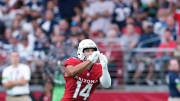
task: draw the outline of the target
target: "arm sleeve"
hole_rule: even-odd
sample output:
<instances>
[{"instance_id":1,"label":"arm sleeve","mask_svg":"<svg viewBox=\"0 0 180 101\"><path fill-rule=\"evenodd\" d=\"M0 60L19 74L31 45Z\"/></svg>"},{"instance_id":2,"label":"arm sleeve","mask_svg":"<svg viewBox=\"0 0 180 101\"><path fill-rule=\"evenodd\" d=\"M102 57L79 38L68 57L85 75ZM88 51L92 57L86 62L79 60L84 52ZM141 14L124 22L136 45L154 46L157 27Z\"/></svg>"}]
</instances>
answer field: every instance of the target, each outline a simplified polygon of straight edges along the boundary
<instances>
[{"instance_id":1,"label":"arm sleeve","mask_svg":"<svg viewBox=\"0 0 180 101\"><path fill-rule=\"evenodd\" d=\"M105 70L102 66L102 76L100 78L100 84L105 88L109 88L111 85L111 78L107 67ZM106 66L107 66L107 65L106 64Z\"/></svg>"}]
</instances>

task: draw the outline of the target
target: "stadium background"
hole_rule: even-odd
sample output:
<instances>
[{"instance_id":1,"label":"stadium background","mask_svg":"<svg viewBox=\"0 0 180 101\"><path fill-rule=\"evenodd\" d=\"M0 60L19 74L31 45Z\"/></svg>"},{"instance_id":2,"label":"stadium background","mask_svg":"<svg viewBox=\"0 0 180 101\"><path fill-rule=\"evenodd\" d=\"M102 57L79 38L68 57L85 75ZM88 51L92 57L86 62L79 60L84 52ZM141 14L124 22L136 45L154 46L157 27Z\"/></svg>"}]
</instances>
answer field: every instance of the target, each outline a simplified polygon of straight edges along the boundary
<instances>
[{"instance_id":1,"label":"stadium background","mask_svg":"<svg viewBox=\"0 0 180 101\"><path fill-rule=\"evenodd\" d=\"M57 61L59 60L63 63L64 60L71 56L76 56L76 49L79 41L86 38L91 38L97 43L100 49L109 59L109 68L112 78L112 87L109 89L103 89L99 87L93 96L92 101L110 101L135 101L166 101L168 97L168 90L166 81L167 65L167 61L174 56L178 57L180 60L180 37L179 39L180 31L179 23L180 21L180 2L177 0L0 0L0 74L9 63L9 53L15 50L20 53L21 61L29 65L30 66L32 75L30 83L32 92L38 100L39 95L44 92L44 85L48 80L52 80L54 71L58 68ZM1 83L0 86L0 101L4 101L4 97L5 93Z\"/></svg>"}]
</instances>

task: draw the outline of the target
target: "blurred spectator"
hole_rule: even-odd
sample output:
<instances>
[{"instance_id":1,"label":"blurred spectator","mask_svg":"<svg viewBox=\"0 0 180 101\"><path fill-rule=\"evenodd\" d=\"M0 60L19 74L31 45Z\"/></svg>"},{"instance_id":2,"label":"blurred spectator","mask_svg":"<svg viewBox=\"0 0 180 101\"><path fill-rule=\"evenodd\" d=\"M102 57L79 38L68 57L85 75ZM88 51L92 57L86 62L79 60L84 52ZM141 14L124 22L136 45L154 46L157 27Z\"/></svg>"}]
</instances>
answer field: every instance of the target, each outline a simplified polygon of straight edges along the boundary
<instances>
[{"instance_id":1,"label":"blurred spectator","mask_svg":"<svg viewBox=\"0 0 180 101\"><path fill-rule=\"evenodd\" d=\"M63 61L64 60L68 57L70 56L74 56L76 54L75 51L76 48L74 47L77 47L78 41L79 41L80 33L71 33L68 40L65 41L65 37L64 34L60 34L62 33L55 35L54 37L54 41L50 48L49 56L52 56L54 61L55 59L56 61L59 60Z\"/></svg>"},{"instance_id":2,"label":"blurred spectator","mask_svg":"<svg viewBox=\"0 0 180 101\"><path fill-rule=\"evenodd\" d=\"M156 55L150 52L146 52L138 54L137 54L135 58L136 59L135 61L137 62L134 62L138 65L136 65L137 67L135 73L133 77L133 82L135 83L139 83L140 77L142 75L143 71L147 71L147 74L145 78L145 83L151 86L154 85L153 76L155 68L155 64L154 66L155 62L154 59Z\"/></svg>"},{"instance_id":3,"label":"blurred spectator","mask_svg":"<svg viewBox=\"0 0 180 101\"><path fill-rule=\"evenodd\" d=\"M176 40L178 36L178 32L176 27L177 27L174 19L172 15L168 15L170 16L167 16L166 21L167 26L168 24L168 28L166 28L170 31L171 31L173 39L174 40Z\"/></svg>"},{"instance_id":4,"label":"blurred spectator","mask_svg":"<svg viewBox=\"0 0 180 101\"><path fill-rule=\"evenodd\" d=\"M26 10L25 8L27 16L27 20L30 21L35 18L37 18L41 16L42 8L42 2L39 0L31 0L27 2L26 5Z\"/></svg>"},{"instance_id":5,"label":"blurred spectator","mask_svg":"<svg viewBox=\"0 0 180 101\"><path fill-rule=\"evenodd\" d=\"M52 0L49 0L47 3L46 10L51 10L53 13L57 22L58 21L61 19L61 15L60 15L57 2Z\"/></svg>"},{"instance_id":6,"label":"blurred spectator","mask_svg":"<svg viewBox=\"0 0 180 101\"><path fill-rule=\"evenodd\" d=\"M65 60L63 59L67 58L67 56L66 51L67 51L65 47L66 45L65 46L66 42L66 39L64 34L62 33L54 33L51 38L52 44L51 42L50 49L48 55L53 57L54 62L55 61L60 60Z\"/></svg>"},{"instance_id":7,"label":"blurred spectator","mask_svg":"<svg viewBox=\"0 0 180 101\"><path fill-rule=\"evenodd\" d=\"M113 30L109 30L107 33L106 39L107 38L108 38L112 40L116 38L118 38L118 34L115 30L111 29Z\"/></svg>"},{"instance_id":8,"label":"blurred spectator","mask_svg":"<svg viewBox=\"0 0 180 101\"><path fill-rule=\"evenodd\" d=\"M74 16L75 15L74 8L75 7L80 4L80 0L58 0L58 2L59 12L62 18L65 19L69 19L70 20L72 16Z\"/></svg>"},{"instance_id":9,"label":"blurred spectator","mask_svg":"<svg viewBox=\"0 0 180 101\"><path fill-rule=\"evenodd\" d=\"M152 60L155 59L156 55L155 53L149 52L140 52L142 53L137 53L135 56L135 63L137 67L135 73L133 77L133 81L136 83L138 83L139 77L142 75L143 71L147 71L148 72L145 78L145 80L146 84L150 85L154 85L154 82L152 80L155 67L155 61ZM139 48L156 48L160 43L160 39L158 35L153 33L153 24L149 21L145 21L147 20L143 21L143 33L140 38L137 46Z\"/></svg>"},{"instance_id":10,"label":"blurred spectator","mask_svg":"<svg viewBox=\"0 0 180 101\"><path fill-rule=\"evenodd\" d=\"M64 46L65 52L65 53L69 58L69 56L73 57L77 57L75 51L76 53L77 46L78 48L78 43L80 40L79 39L81 35L81 33L75 33L73 34L72 32L69 38L66 42Z\"/></svg>"},{"instance_id":11,"label":"blurred spectator","mask_svg":"<svg viewBox=\"0 0 180 101\"><path fill-rule=\"evenodd\" d=\"M173 49L174 50L176 46L176 43L173 39L173 35L172 37L171 31L167 30L166 30L164 34L164 38L165 40L166 41L162 42L161 43L158 47L160 51L157 53L157 63L155 63L162 67L167 67L167 61L169 61L173 56L173 51L163 51L163 52L160 50L167 49ZM164 68L162 69L166 70L166 68Z\"/></svg>"},{"instance_id":12,"label":"blurred spectator","mask_svg":"<svg viewBox=\"0 0 180 101\"><path fill-rule=\"evenodd\" d=\"M23 4L21 0L10 0L12 1L5 0L7 1L2 1L2 3L0 11L0 18L3 22L4 20L4 22L7 27L10 27L12 25L12 21L14 20L16 14L20 12L22 12L23 13L21 9L23 6Z\"/></svg>"},{"instance_id":13,"label":"blurred spectator","mask_svg":"<svg viewBox=\"0 0 180 101\"><path fill-rule=\"evenodd\" d=\"M12 25L12 33L14 36L18 36L20 32L20 26L21 28L20 24L20 20L14 19Z\"/></svg>"},{"instance_id":14,"label":"blurred spectator","mask_svg":"<svg viewBox=\"0 0 180 101\"><path fill-rule=\"evenodd\" d=\"M125 67L127 67L127 69L132 68L136 65L132 65L132 61L133 61L132 59L133 55L134 55L132 51L136 46L138 42L139 38L139 35L135 32L134 25L132 24L127 24L126 27L127 31L126 29L126 34L123 34L120 39L120 44L122 48L124 51L124 55Z\"/></svg>"},{"instance_id":15,"label":"blurred spectator","mask_svg":"<svg viewBox=\"0 0 180 101\"><path fill-rule=\"evenodd\" d=\"M31 62L32 60L33 53L33 49L28 42L28 40L27 36L23 36L20 41L20 42L17 47L17 50L23 63L28 62L28 61Z\"/></svg>"},{"instance_id":16,"label":"blurred spectator","mask_svg":"<svg viewBox=\"0 0 180 101\"><path fill-rule=\"evenodd\" d=\"M88 16L91 14L91 10L89 5L91 4L88 4L87 0L82 0L81 2L82 12L82 16L84 20L85 21L89 22L91 20L91 16Z\"/></svg>"},{"instance_id":17,"label":"blurred spectator","mask_svg":"<svg viewBox=\"0 0 180 101\"><path fill-rule=\"evenodd\" d=\"M28 1L26 5L28 5L26 7L31 10L39 10L40 13L42 9L42 2L39 0L30 0L32 1Z\"/></svg>"},{"instance_id":18,"label":"blurred spectator","mask_svg":"<svg viewBox=\"0 0 180 101\"><path fill-rule=\"evenodd\" d=\"M68 27L70 27L68 22L65 20L61 20L59 23L59 27L60 33L64 34L66 37L67 39L69 37L70 33L70 28Z\"/></svg>"},{"instance_id":19,"label":"blurred spectator","mask_svg":"<svg viewBox=\"0 0 180 101\"><path fill-rule=\"evenodd\" d=\"M2 41L4 44L9 44L9 40L12 36L12 32L11 28L6 28Z\"/></svg>"},{"instance_id":20,"label":"blurred spectator","mask_svg":"<svg viewBox=\"0 0 180 101\"><path fill-rule=\"evenodd\" d=\"M44 32L43 32L41 28L37 28L35 34L36 39L35 44L34 50L37 51L42 51L46 53L47 55L49 48L50 45L48 44L50 44L48 39Z\"/></svg>"},{"instance_id":21,"label":"blurred spectator","mask_svg":"<svg viewBox=\"0 0 180 101\"><path fill-rule=\"evenodd\" d=\"M19 40L23 37L27 37L28 43L30 48L31 47L33 50L34 48L34 44L36 39L34 35L34 30L31 23L24 23L22 26L22 27L21 31L17 37L19 38Z\"/></svg>"},{"instance_id":22,"label":"blurred spectator","mask_svg":"<svg viewBox=\"0 0 180 101\"><path fill-rule=\"evenodd\" d=\"M57 67L54 73L53 84L53 90L52 97L52 101L57 101L61 100L64 94L65 90L65 86L64 73L64 67L62 65L61 61L57 61Z\"/></svg>"},{"instance_id":23,"label":"blurred spectator","mask_svg":"<svg viewBox=\"0 0 180 101\"><path fill-rule=\"evenodd\" d=\"M175 58L173 58L169 60L168 63L168 73L167 77L169 92L169 96L168 101L179 101L180 99L180 86L178 84L180 83L179 79L180 81L179 72L180 67L179 69L179 63L177 59Z\"/></svg>"},{"instance_id":24,"label":"blurred spectator","mask_svg":"<svg viewBox=\"0 0 180 101\"><path fill-rule=\"evenodd\" d=\"M163 8L159 8L157 14L157 20L159 20L155 23L154 28L154 32L160 36L161 40L162 43L164 41L163 36L165 35L163 35L166 29L168 29L168 26L165 21L166 21L168 11L166 10L168 9Z\"/></svg>"},{"instance_id":25,"label":"blurred spectator","mask_svg":"<svg viewBox=\"0 0 180 101\"><path fill-rule=\"evenodd\" d=\"M159 46L160 42L160 37L156 34L153 32L153 23L149 21L144 20L146 21L143 21L142 27L143 29L143 34L141 35L137 45L138 48L154 48Z\"/></svg>"},{"instance_id":26,"label":"blurred spectator","mask_svg":"<svg viewBox=\"0 0 180 101\"><path fill-rule=\"evenodd\" d=\"M88 33L84 32L81 32L79 36L79 40L88 39L89 37Z\"/></svg>"},{"instance_id":27,"label":"blurred spectator","mask_svg":"<svg viewBox=\"0 0 180 101\"><path fill-rule=\"evenodd\" d=\"M11 53L13 51L17 51L18 41L18 40L17 36L11 35L11 37L9 39L9 43L5 45L5 50L9 53Z\"/></svg>"},{"instance_id":28,"label":"blurred spectator","mask_svg":"<svg viewBox=\"0 0 180 101\"><path fill-rule=\"evenodd\" d=\"M156 15L158 5L157 4L158 1L154 0L141 0L141 7L146 13L147 11L148 18L154 18ZM161 1L162 1L163 0L161 0Z\"/></svg>"},{"instance_id":29,"label":"blurred spectator","mask_svg":"<svg viewBox=\"0 0 180 101\"><path fill-rule=\"evenodd\" d=\"M81 5L77 5L76 7L74 7L75 16L72 17L72 19L76 18L77 20L72 20L72 21L77 21L78 23L80 23L80 21L82 21L83 19L86 19L83 16L82 6ZM77 20L78 20L78 21Z\"/></svg>"},{"instance_id":30,"label":"blurred spectator","mask_svg":"<svg viewBox=\"0 0 180 101\"><path fill-rule=\"evenodd\" d=\"M43 91L42 96L41 94L38 100L39 101L52 101L52 95L53 83L50 81L46 81L46 83L44 85L44 93Z\"/></svg>"},{"instance_id":31,"label":"blurred spectator","mask_svg":"<svg viewBox=\"0 0 180 101\"><path fill-rule=\"evenodd\" d=\"M54 14L51 10L47 10L45 13L45 16L40 25L42 29L48 37L49 37L52 32L53 32L54 28L54 27L57 23L54 19Z\"/></svg>"},{"instance_id":32,"label":"blurred spectator","mask_svg":"<svg viewBox=\"0 0 180 101\"><path fill-rule=\"evenodd\" d=\"M117 32L116 33L119 35L116 37L120 37L122 33L121 32L117 24L112 24L111 23L110 28L109 30L113 30Z\"/></svg>"},{"instance_id":33,"label":"blurred spectator","mask_svg":"<svg viewBox=\"0 0 180 101\"><path fill-rule=\"evenodd\" d=\"M88 34L90 31L90 26L88 22L87 21L83 21L85 22L82 22L81 28L82 26L82 32L84 32Z\"/></svg>"},{"instance_id":34,"label":"blurred spectator","mask_svg":"<svg viewBox=\"0 0 180 101\"><path fill-rule=\"evenodd\" d=\"M169 6L169 1L174 1L172 0L160 0L162 1L158 1L158 6L164 8L168 8Z\"/></svg>"},{"instance_id":35,"label":"blurred spectator","mask_svg":"<svg viewBox=\"0 0 180 101\"><path fill-rule=\"evenodd\" d=\"M135 48L137 43L139 39L139 35L135 32L134 25L132 24L127 24L126 27L126 29L128 29L126 32L126 34L124 34L121 36L121 40L120 43L123 49L131 49Z\"/></svg>"},{"instance_id":36,"label":"blurred spectator","mask_svg":"<svg viewBox=\"0 0 180 101\"><path fill-rule=\"evenodd\" d=\"M98 30L96 31L90 32L89 35L90 33L90 38L95 40L98 39L102 39L106 37L105 33L100 30Z\"/></svg>"},{"instance_id":37,"label":"blurred spectator","mask_svg":"<svg viewBox=\"0 0 180 101\"><path fill-rule=\"evenodd\" d=\"M58 27L59 26L55 27L54 32L51 36L51 41L53 45L54 43L55 47L59 48L65 43L66 39L65 34L60 32L60 29L59 31Z\"/></svg>"},{"instance_id":38,"label":"blurred spectator","mask_svg":"<svg viewBox=\"0 0 180 101\"><path fill-rule=\"evenodd\" d=\"M91 16L92 20L91 26L90 29L91 31L102 30L104 33L108 31L110 26L111 19L112 17L111 18L113 11L114 5L113 1L110 1L101 0L93 2L90 6L91 12L92 13L88 16Z\"/></svg>"},{"instance_id":39,"label":"blurred spectator","mask_svg":"<svg viewBox=\"0 0 180 101\"><path fill-rule=\"evenodd\" d=\"M122 1L124 0L116 0L114 3L115 6L113 12L112 19L113 17L112 22L117 24L118 25L120 29L125 26L125 21L128 16L130 16L131 12L131 8Z\"/></svg>"},{"instance_id":40,"label":"blurred spectator","mask_svg":"<svg viewBox=\"0 0 180 101\"><path fill-rule=\"evenodd\" d=\"M12 52L10 56L11 65L4 69L3 72L2 79L3 77L2 81L3 85L6 90L7 95L6 97L6 101L22 100L26 100L27 101L31 100L29 96L30 91L29 87L29 83L31 76L31 72L28 66L24 64L21 64L20 62L20 58L18 53L16 52Z\"/></svg>"},{"instance_id":41,"label":"blurred spectator","mask_svg":"<svg viewBox=\"0 0 180 101\"><path fill-rule=\"evenodd\" d=\"M136 11L138 12L135 12L135 16L136 24L139 26L143 25L142 24L142 20L144 20L148 18L148 14L147 13L144 9L140 8Z\"/></svg>"},{"instance_id":42,"label":"blurred spectator","mask_svg":"<svg viewBox=\"0 0 180 101\"><path fill-rule=\"evenodd\" d=\"M170 48L173 49L176 47L176 43L173 39L171 32L172 31L166 30L164 34L164 36L165 42L161 42L161 44L157 47L160 49ZM158 52L158 57L162 57L160 56L164 57L168 57L167 58L172 56L172 52L168 52L162 53L164 52Z\"/></svg>"},{"instance_id":43,"label":"blurred spectator","mask_svg":"<svg viewBox=\"0 0 180 101\"><path fill-rule=\"evenodd\" d=\"M71 24L71 30L70 28L71 34L81 33L79 32L81 32L81 28L79 23L75 21L72 21Z\"/></svg>"},{"instance_id":44,"label":"blurred spectator","mask_svg":"<svg viewBox=\"0 0 180 101\"><path fill-rule=\"evenodd\" d=\"M125 21L126 25L129 24L133 24L135 29L135 32L139 34L140 36L142 33L141 27L138 26L135 21L133 17L127 17L126 22ZM128 30L126 27L126 26L122 28L122 33L125 34L126 34L126 30Z\"/></svg>"}]
</instances>

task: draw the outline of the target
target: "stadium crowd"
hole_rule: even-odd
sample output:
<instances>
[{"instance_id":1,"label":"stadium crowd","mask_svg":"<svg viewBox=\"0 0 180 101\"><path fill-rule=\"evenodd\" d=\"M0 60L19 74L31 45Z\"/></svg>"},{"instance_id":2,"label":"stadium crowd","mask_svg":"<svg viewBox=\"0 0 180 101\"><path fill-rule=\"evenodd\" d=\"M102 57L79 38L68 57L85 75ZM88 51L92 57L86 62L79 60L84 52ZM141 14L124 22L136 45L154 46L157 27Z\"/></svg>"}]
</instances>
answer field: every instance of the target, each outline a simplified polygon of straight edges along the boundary
<instances>
[{"instance_id":1,"label":"stadium crowd","mask_svg":"<svg viewBox=\"0 0 180 101\"><path fill-rule=\"evenodd\" d=\"M155 64L162 66L161 60L168 61L172 56L176 56L180 58L180 2L177 0L0 0L0 73L9 63L9 54L13 51L17 51L20 55L22 62L29 65L32 73L32 80L29 84L40 85L45 84L39 79L46 78L45 73L51 78L54 72L57 68L57 60L63 61L69 57L76 56L76 51L79 41L86 38L90 38L96 41L101 51L108 56L109 62L109 68L112 74L113 82L113 86L116 87L119 81L115 78L122 77L117 74L122 74L123 71L118 70L118 68L126 68L130 69L135 68L135 72L132 78L133 83L136 83L144 70L148 71L147 75L145 78L148 84L153 85L152 78L155 67ZM172 52L142 53L138 53L131 51L136 48L154 48L165 49L165 48L176 49Z\"/></svg>"}]
</instances>

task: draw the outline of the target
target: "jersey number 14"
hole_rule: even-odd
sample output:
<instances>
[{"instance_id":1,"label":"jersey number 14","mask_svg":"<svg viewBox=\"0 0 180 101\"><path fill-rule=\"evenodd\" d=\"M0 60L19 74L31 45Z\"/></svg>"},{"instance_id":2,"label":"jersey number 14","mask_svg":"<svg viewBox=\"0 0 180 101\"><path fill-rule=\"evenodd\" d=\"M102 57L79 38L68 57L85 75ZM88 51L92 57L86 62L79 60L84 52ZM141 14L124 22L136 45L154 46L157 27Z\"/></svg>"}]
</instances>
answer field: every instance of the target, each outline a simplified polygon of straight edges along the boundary
<instances>
[{"instance_id":1,"label":"jersey number 14","mask_svg":"<svg viewBox=\"0 0 180 101\"><path fill-rule=\"evenodd\" d=\"M78 92L80 97L81 96L82 96L85 98L82 100L86 100L89 96L89 94L91 90L93 84L87 84L84 88L80 91L80 90L82 82L81 81L77 81L77 87L73 96L73 98L77 98L78 94ZM79 93L79 92L79 91L81 92Z\"/></svg>"}]
</instances>

